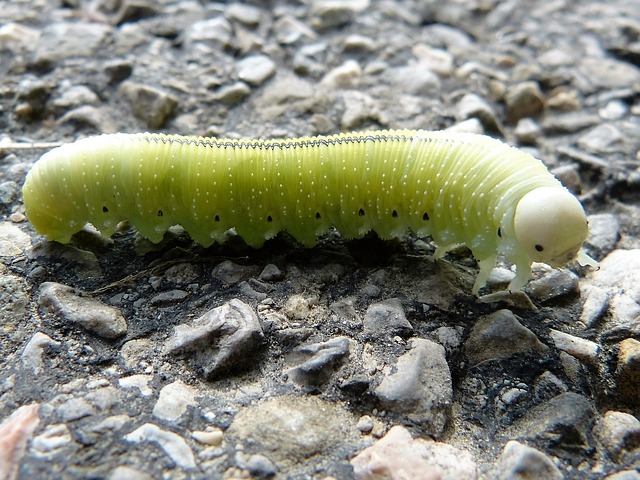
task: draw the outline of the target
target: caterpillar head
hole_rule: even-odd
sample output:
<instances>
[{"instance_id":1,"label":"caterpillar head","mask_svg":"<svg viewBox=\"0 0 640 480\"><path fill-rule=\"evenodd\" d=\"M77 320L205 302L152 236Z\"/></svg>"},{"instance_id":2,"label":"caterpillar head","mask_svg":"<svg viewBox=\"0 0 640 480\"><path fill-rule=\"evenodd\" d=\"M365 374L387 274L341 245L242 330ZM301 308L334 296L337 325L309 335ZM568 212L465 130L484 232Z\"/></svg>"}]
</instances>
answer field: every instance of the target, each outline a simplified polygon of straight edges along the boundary
<instances>
[{"instance_id":1,"label":"caterpillar head","mask_svg":"<svg viewBox=\"0 0 640 480\"><path fill-rule=\"evenodd\" d=\"M545 263L553 267L558 267L580 257L580 248L587 237L588 227L585 213L581 204L570 192L563 188L553 187L539 187L529 192L518 202L515 213L514 222L515 236L533 261Z\"/></svg>"}]
</instances>

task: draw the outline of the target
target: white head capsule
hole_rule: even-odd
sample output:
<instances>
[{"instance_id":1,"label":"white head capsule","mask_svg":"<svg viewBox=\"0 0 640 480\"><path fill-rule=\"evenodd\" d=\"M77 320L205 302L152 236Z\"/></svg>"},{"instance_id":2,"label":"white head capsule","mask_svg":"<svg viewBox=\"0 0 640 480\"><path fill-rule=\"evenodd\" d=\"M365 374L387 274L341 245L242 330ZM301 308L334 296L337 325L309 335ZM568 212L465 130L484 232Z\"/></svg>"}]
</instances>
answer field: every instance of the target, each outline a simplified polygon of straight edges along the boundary
<instances>
[{"instance_id":1,"label":"white head capsule","mask_svg":"<svg viewBox=\"0 0 640 480\"><path fill-rule=\"evenodd\" d=\"M584 210L577 198L564 188L552 187L539 187L526 194L517 204L514 220L515 235L522 246L533 261L545 263L553 267L559 267L575 259L583 259L580 255L580 249L588 234L588 224Z\"/></svg>"}]
</instances>

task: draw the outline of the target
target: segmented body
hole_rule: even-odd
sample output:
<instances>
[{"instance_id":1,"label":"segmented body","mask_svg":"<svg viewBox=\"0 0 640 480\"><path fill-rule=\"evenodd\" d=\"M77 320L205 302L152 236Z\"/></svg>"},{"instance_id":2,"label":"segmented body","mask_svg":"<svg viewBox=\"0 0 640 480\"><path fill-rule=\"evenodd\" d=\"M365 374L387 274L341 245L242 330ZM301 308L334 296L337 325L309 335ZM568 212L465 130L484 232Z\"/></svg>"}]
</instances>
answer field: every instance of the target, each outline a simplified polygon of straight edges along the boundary
<instances>
[{"instance_id":1,"label":"segmented body","mask_svg":"<svg viewBox=\"0 0 640 480\"><path fill-rule=\"evenodd\" d=\"M71 236L89 222L106 235L111 235L119 222L127 219L145 236L157 243L169 226L181 224L194 240L206 246L221 238L231 227L254 248L284 229L304 245L310 246L332 226L348 238L360 237L372 229L382 238L398 237L410 229L420 235L430 235L441 252L454 244L466 244L481 263L495 262L496 254L504 255L523 269L531 263L515 237L513 223L516 205L525 194L538 187L563 188L539 160L490 137L469 134L412 130L393 130L274 140L238 140L156 134L115 134L89 138L54 149L42 156L28 176L23 189L26 213L36 230L53 240L68 242Z\"/></svg>"}]
</instances>

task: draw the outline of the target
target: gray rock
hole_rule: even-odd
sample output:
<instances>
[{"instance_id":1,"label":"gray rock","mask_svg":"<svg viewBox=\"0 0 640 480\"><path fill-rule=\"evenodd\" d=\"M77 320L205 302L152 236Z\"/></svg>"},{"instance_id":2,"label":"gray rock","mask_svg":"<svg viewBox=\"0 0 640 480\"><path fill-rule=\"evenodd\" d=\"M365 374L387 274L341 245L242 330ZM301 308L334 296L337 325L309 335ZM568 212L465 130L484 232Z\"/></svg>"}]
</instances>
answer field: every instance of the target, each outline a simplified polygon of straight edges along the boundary
<instances>
[{"instance_id":1,"label":"gray rock","mask_svg":"<svg viewBox=\"0 0 640 480\"><path fill-rule=\"evenodd\" d=\"M217 100L227 105L234 105L239 103L251 93L250 87L244 82L235 82L228 85L223 86L216 90L215 95Z\"/></svg>"},{"instance_id":2,"label":"gray rock","mask_svg":"<svg viewBox=\"0 0 640 480\"><path fill-rule=\"evenodd\" d=\"M114 23L118 25L129 22L135 22L140 20L158 15L161 11L160 6L149 0L126 0L120 3L120 7L114 18Z\"/></svg>"},{"instance_id":3,"label":"gray rock","mask_svg":"<svg viewBox=\"0 0 640 480\"><path fill-rule=\"evenodd\" d=\"M107 305L96 299L79 296L71 287L53 282L45 282L40 286L39 305L62 321L71 323L81 327L94 334L107 339L115 339L125 334L127 330L127 324L119 309Z\"/></svg>"},{"instance_id":4,"label":"gray rock","mask_svg":"<svg viewBox=\"0 0 640 480\"><path fill-rule=\"evenodd\" d=\"M249 56L238 61L236 65L238 77L241 80L255 86L259 86L260 85L275 73L275 63L267 55L257 54Z\"/></svg>"},{"instance_id":5,"label":"gray rock","mask_svg":"<svg viewBox=\"0 0 640 480\"><path fill-rule=\"evenodd\" d=\"M558 135L578 132L594 126L600 123L599 119L596 115L592 115L583 111L579 111L575 112L571 112L545 117L541 124L544 132L550 135Z\"/></svg>"},{"instance_id":6,"label":"gray rock","mask_svg":"<svg viewBox=\"0 0 640 480\"><path fill-rule=\"evenodd\" d=\"M260 454L248 455L241 452L237 452L235 458L236 464L241 468L248 471L257 478L269 478L273 476L278 472L278 468L273 463L270 459L265 456Z\"/></svg>"},{"instance_id":7,"label":"gray rock","mask_svg":"<svg viewBox=\"0 0 640 480\"><path fill-rule=\"evenodd\" d=\"M382 405L391 412L405 414L410 420L421 424L424 429L434 436L440 435L443 431L448 418L452 399L452 383L451 374L446 360L444 347L426 339L413 339L409 344L410 350L399 358L393 372L384 377L375 392Z\"/></svg>"},{"instance_id":8,"label":"gray rock","mask_svg":"<svg viewBox=\"0 0 640 480\"><path fill-rule=\"evenodd\" d=\"M150 442L158 445L173 462L179 467L188 470L193 470L196 466L195 457L191 449L185 440L179 435L171 431L163 430L156 425L151 423L146 423L123 437L128 442L135 443Z\"/></svg>"},{"instance_id":9,"label":"gray rock","mask_svg":"<svg viewBox=\"0 0 640 480\"><path fill-rule=\"evenodd\" d=\"M613 125L607 124L603 124L595 127L584 134L577 141L578 147L587 152L595 154L603 154L621 150L621 144L624 139L622 132L618 128Z\"/></svg>"},{"instance_id":10,"label":"gray rock","mask_svg":"<svg viewBox=\"0 0 640 480\"><path fill-rule=\"evenodd\" d=\"M116 133L117 129L111 119L110 114L101 108L96 107L89 105L84 105L70 110L60 117L57 123L62 124L71 123L75 125L86 125L92 127L98 131L105 133Z\"/></svg>"},{"instance_id":11,"label":"gray rock","mask_svg":"<svg viewBox=\"0 0 640 480\"><path fill-rule=\"evenodd\" d=\"M506 117L508 122L515 123L519 120L526 117L531 117L540 114L544 108L544 98L539 86L536 82L527 81L519 83L508 89L505 96L506 108Z\"/></svg>"},{"instance_id":12,"label":"gray rock","mask_svg":"<svg viewBox=\"0 0 640 480\"><path fill-rule=\"evenodd\" d=\"M543 354L548 351L548 347L538 340L534 333L522 325L511 311L503 309L480 318L473 327L465 345L465 352L470 361L477 364L489 360L501 360L517 354L532 352Z\"/></svg>"},{"instance_id":13,"label":"gray rock","mask_svg":"<svg viewBox=\"0 0 640 480\"><path fill-rule=\"evenodd\" d=\"M309 41L317 38L317 34L304 23L289 15L285 15L275 21L274 25L275 37L278 43L285 45L295 44L301 40L305 40Z\"/></svg>"},{"instance_id":14,"label":"gray rock","mask_svg":"<svg viewBox=\"0 0 640 480\"><path fill-rule=\"evenodd\" d=\"M608 475L604 480L640 480L640 473L636 470L624 470L616 473L612 475Z\"/></svg>"},{"instance_id":15,"label":"gray rock","mask_svg":"<svg viewBox=\"0 0 640 480\"><path fill-rule=\"evenodd\" d=\"M232 27L228 20L222 16L215 17L203 20L190 24L184 33L185 39L185 43L188 48L195 48L198 43L207 45L211 47L224 49L229 45L231 38Z\"/></svg>"},{"instance_id":16,"label":"gray rock","mask_svg":"<svg viewBox=\"0 0 640 480\"><path fill-rule=\"evenodd\" d=\"M321 454L324 458L347 442L352 441L357 432L353 416L339 403L311 396L302 397L286 396L277 396L258 403L246 406L237 413L225 435L228 440L242 444L248 452L269 452L269 457L278 465L282 463L300 465L311 458L318 459Z\"/></svg>"},{"instance_id":17,"label":"gray rock","mask_svg":"<svg viewBox=\"0 0 640 480\"><path fill-rule=\"evenodd\" d=\"M398 335L405 338L410 336L413 332L413 327L406 317L401 301L397 298L392 298L376 303L372 304L368 307L363 319L364 333L365 338L371 340L387 340L393 336Z\"/></svg>"},{"instance_id":18,"label":"gray rock","mask_svg":"<svg viewBox=\"0 0 640 480\"><path fill-rule=\"evenodd\" d=\"M438 76L430 69L428 64L419 62L398 67L393 70L393 75L392 80L395 87L401 89L400 91L410 94L419 96L432 94L441 87L441 82Z\"/></svg>"},{"instance_id":19,"label":"gray rock","mask_svg":"<svg viewBox=\"0 0 640 480\"><path fill-rule=\"evenodd\" d=\"M36 374L42 373L44 368L44 363L43 356L48 349L57 349L62 344L41 332L36 332L31 338L21 353L21 361L24 368L30 370Z\"/></svg>"},{"instance_id":20,"label":"gray rock","mask_svg":"<svg viewBox=\"0 0 640 480\"><path fill-rule=\"evenodd\" d=\"M173 304L182 302L185 298L189 296L189 292L179 289L175 289L164 292L159 293L150 299L149 304L153 306L165 306Z\"/></svg>"},{"instance_id":21,"label":"gray rock","mask_svg":"<svg viewBox=\"0 0 640 480\"><path fill-rule=\"evenodd\" d=\"M55 98L53 98L51 102L53 106L59 109L65 110L82 105L96 105L100 103L99 97L89 88L83 85L72 85L61 91L60 95Z\"/></svg>"},{"instance_id":22,"label":"gray rock","mask_svg":"<svg viewBox=\"0 0 640 480\"><path fill-rule=\"evenodd\" d=\"M505 446L499 459L496 471L496 478L499 480L524 480L531 479L562 480L564 477L560 471L549 457L537 449L530 447L516 441L509 441Z\"/></svg>"},{"instance_id":23,"label":"gray rock","mask_svg":"<svg viewBox=\"0 0 640 480\"><path fill-rule=\"evenodd\" d=\"M534 441L546 448L555 448L567 451L588 451L591 447L591 431L594 421L594 410L588 399L581 395L570 392L559 395L530 410L527 414L507 429L506 434L508 438Z\"/></svg>"},{"instance_id":24,"label":"gray rock","mask_svg":"<svg viewBox=\"0 0 640 480\"><path fill-rule=\"evenodd\" d=\"M277 267L276 265L272 264L267 264L263 269L259 276L259 280L270 282L274 282L281 281L284 277L284 272Z\"/></svg>"},{"instance_id":25,"label":"gray rock","mask_svg":"<svg viewBox=\"0 0 640 480\"><path fill-rule=\"evenodd\" d=\"M39 64L52 64L70 57L91 57L95 55L99 48L103 46L113 27L105 24L76 22L53 23L49 25L42 31L34 57L34 63Z\"/></svg>"},{"instance_id":26,"label":"gray rock","mask_svg":"<svg viewBox=\"0 0 640 480\"><path fill-rule=\"evenodd\" d=\"M472 118L477 118L482 123L484 127L490 131L500 131L499 123L493 108L485 99L474 93L467 93L458 102L456 106L455 117L458 122Z\"/></svg>"},{"instance_id":27,"label":"gray rock","mask_svg":"<svg viewBox=\"0 0 640 480\"><path fill-rule=\"evenodd\" d=\"M609 213L604 213L600 214L588 215L589 227L589 237L587 243L598 250L599 256L603 257L614 250L620 238L620 225L616 216Z\"/></svg>"},{"instance_id":28,"label":"gray rock","mask_svg":"<svg viewBox=\"0 0 640 480\"><path fill-rule=\"evenodd\" d=\"M3 285L0 289L0 331L5 335L13 334L17 327L17 319L25 318L27 314L27 306L29 302L29 297L27 293L27 287L23 279L14 275L0 275L0 285Z\"/></svg>"},{"instance_id":29,"label":"gray rock","mask_svg":"<svg viewBox=\"0 0 640 480\"><path fill-rule=\"evenodd\" d=\"M55 413L59 416L62 421L66 423L86 417L94 415L97 413L96 409L86 400L83 398L71 398L56 408Z\"/></svg>"},{"instance_id":30,"label":"gray rock","mask_svg":"<svg viewBox=\"0 0 640 480\"><path fill-rule=\"evenodd\" d=\"M310 22L313 28L321 30L337 27L350 22L354 19L356 13L366 10L370 4L370 0L342 0L338 1L332 0L312 0L309 16Z\"/></svg>"},{"instance_id":31,"label":"gray rock","mask_svg":"<svg viewBox=\"0 0 640 480\"><path fill-rule=\"evenodd\" d=\"M321 84L331 89L350 89L357 88L361 81L362 77L362 70L359 64L353 60L347 60L346 62L329 71L321 80Z\"/></svg>"},{"instance_id":32,"label":"gray rock","mask_svg":"<svg viewBox=\"0 0 640 480\"><path fill-rule=\"evenodd\" d=\"M260 8L252 5L240 3L229 3L225 9L225 14L229 19L234 20L249 26L253 26L259 24L262 17L266 15L267 12Z\"/></svg>"},{"instance_id":33,"label":"gray rock","mask_svg":"<svg viewBox=\"0 0 640 480\"><path fill-rule=\"evenodd\" d=\"M161 390L159 397L153 408L153 415L158 418L170 422L177 422L187 411L188 407L197 405L196 398L196 391L181 381L179 380L164 386Z\"/></svg>"},{"instance_id":34,"label":"gray rock","mask_svg":"<svg viewBox=\"0 0 640 480\"><path fill-rule=\"evenodd\" d=\"M534 393L536 398L541 401L546 401L569 390L566 384L550 371L544 371L535 381L534 386Z\"/></svg>"},{"instance_id":35,"label":"gray rock","mask_svg":"<svg viewBox=\"0 0 640 480\"><path fill-rule=\"evenodd\" d=\"M190 354L192 363L208 378L212 378L223 370L243 366L251 359L251 355L254 351L263 341L263 332L256 315L251 307L237 299L233 299L221 306L210 310L188 325L178 325L173 334L166 342L162 351L166 355L184 352Z\"/></svg>"},{"instance_id":36,"label":"gray rock","mask_svg":"<svg viewBox=\"0 0 640 480\"><path fill-rule=\"evenodd\" d=\"M13 22L8 22L1 26L0 27L0 49L9 51L16 55L26 51L27 52L33 51L37 46L41 33L39 29L33 28Z\"/></svg>"},{"instance_id":37,"label":"gray rock","mask_svg":"<svg viewBox=\"0 0 640 480\"><path fill-rule=\"evenodd\" d=\"M298 347L294 350L289 361L297 365L287 372L293 381L307 387L318 387L326 383L338 367L349 353L349 339L346 337L335 337L325 342L309 344Z\"/></svg>"},{"instance_id":38,"label":"gray rock","mask_svg":"<svg viewBox=\"0 0 640 480\"><path fill-rule=\"evenodd\" d=\"M572 271L561 269L555 269L538 279L534 280L529 283L526 289L529 295L540 302L546 302L560 298L569 295L576 295L579 291L578 277Z\"/></svg>"},{"instance_id":39,"label":"gray rock","mask_svg":"<svg viewBox=\"0 0 640 480\"><path fill-rule=\"evenodd\" d=\"M615 374L617 391L619 398L634 405L640 405L640 341L636 340L632 338L628 338L620 343L620 347L618 352L617 365Z\"/></svg>"},{"instance_id":40,"label":"gray rock","mask_svg":"<svg viewBox=\"0 0 640 480\"><path fill-rule=\"evenodd\" d=\"M610 89L621 88L640 83L640 69L630 63L612 58L583 58L578 68L591 85L594 90L601 89Z\"/></svg>"},{"instance_id":41,"label":"gray rock","mask_svg":"<svg viewBox=\"0 0 640 480\"><path fill-rule=\"evenodd\" d=\"M238 283L251 277L257 273L257 268L253 266L246 266L237 264L229 260L225 260L214 267L211 274L212 278L219 280L225 284L230 285Z\"/></svg>"},{"instance_id":42,"label":"gray rock","mask_svg":"<svg viewBox=\"0 0 640 480\"><path fill-rule=\"evenodd\" d=\"M119 90L121 95L126 98L131 107L133 114L138 118L144 121L151 128L160 128L172 117L178 104L178 100L172 95L152 86L136 83L132 81L125 81L120 86Z\"/></svg>"},{"instance_id":43,"label":"gray rock","mask_svg":"<svg viewBox=\"0 0 640 480\"><path fill-rule=\"evenodd\" d=\"M535 145L542 134L542 128L536 121L530 118L522 118L518 120L514 133L520 145Z\"/></svg>"},{"instance_id":44,"label":"gray rock","mask_svg":"<svg viewBox=\"0 0 640 480\"><path fill-rule=\"evenodd\" d=\"M343 92L342 97L344 102L345 108L340 121L341 128L346 130L355 128L372 120L379 120L381 115L379 106L375 99L368 94L354 90L347 90Z\"/></svg>"},{"instance_id":45,"label":"gray rock","mask_svg":"<svg viewBox=\"0 0 640 480\"><path fill-rule=\"evenodd\" d=\"M598 423L594 431L599 441L604 447L609 456L618 464L624 464L631 460L633 455L640 450L640 421L632 415L627 413L614 411L608 411Z\"/></svg>"},{"instance_id":46,"label":"gray rock","mask_svg":"<svg viewBox=\"0 0 640 480\"><path fill-rule=\"evenodd\" d=\"M49 458L56 455L74 453L81 447L74 442L69 429L66 424L49 424L32 440L31 447L35 454L41 457Z\"/></svg>"},{"instance_id":47,"label":"gray rock","mask_svg":"<svg viewBox=\"0 0 640 480\"><path fill-rule=\"evenodd\" d=\"M16 182L12 181L6 181L0 183L0 205L8 205L14 202L17 198L21 189L21 188Z\"/></svg>"}]
</instances>

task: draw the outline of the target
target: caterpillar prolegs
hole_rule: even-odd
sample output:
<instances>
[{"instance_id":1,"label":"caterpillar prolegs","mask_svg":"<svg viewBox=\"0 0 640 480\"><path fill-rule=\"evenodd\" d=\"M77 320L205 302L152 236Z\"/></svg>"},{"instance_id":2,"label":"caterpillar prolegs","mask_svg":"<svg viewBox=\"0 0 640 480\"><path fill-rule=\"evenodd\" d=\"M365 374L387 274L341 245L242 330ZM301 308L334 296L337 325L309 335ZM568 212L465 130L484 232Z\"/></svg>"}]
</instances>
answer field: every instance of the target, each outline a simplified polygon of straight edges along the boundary
<instances>
[{"instance_id":1,"label":"caterpillar prolegs","mask_svg":"<svg viewBox=\"0 0 640 480\"><path fill-rule=\"evenodd\" d=\"M521 289L529 279L533 260L557 267L575 259L583 264L596 265L580 248L587 237L587 220L580 202L555 179L540 161L528 154L489 137L473 134L411 130L388 130L274 140L224 139L156 134L113 134L88 138L56 148L43 155L28 174L23 189L26 214L36 231L64 244L89 222L107 236L111 235L120 221L128 220L147 238L157 243L169 227L180 223L195 241L207 247L232 228L251 246L258 247L284 229L305 246L312 246L318 237L334 226L345 238L357 238L373 230L382 238L398 237L410 229L420 236L431 236L437 247L436 257L458 244L468 245L481 267L472 292L476 293L486 282L499 254L516 265L516 275L509 287L512 291Z\"/></svg>"}]
</instances>

